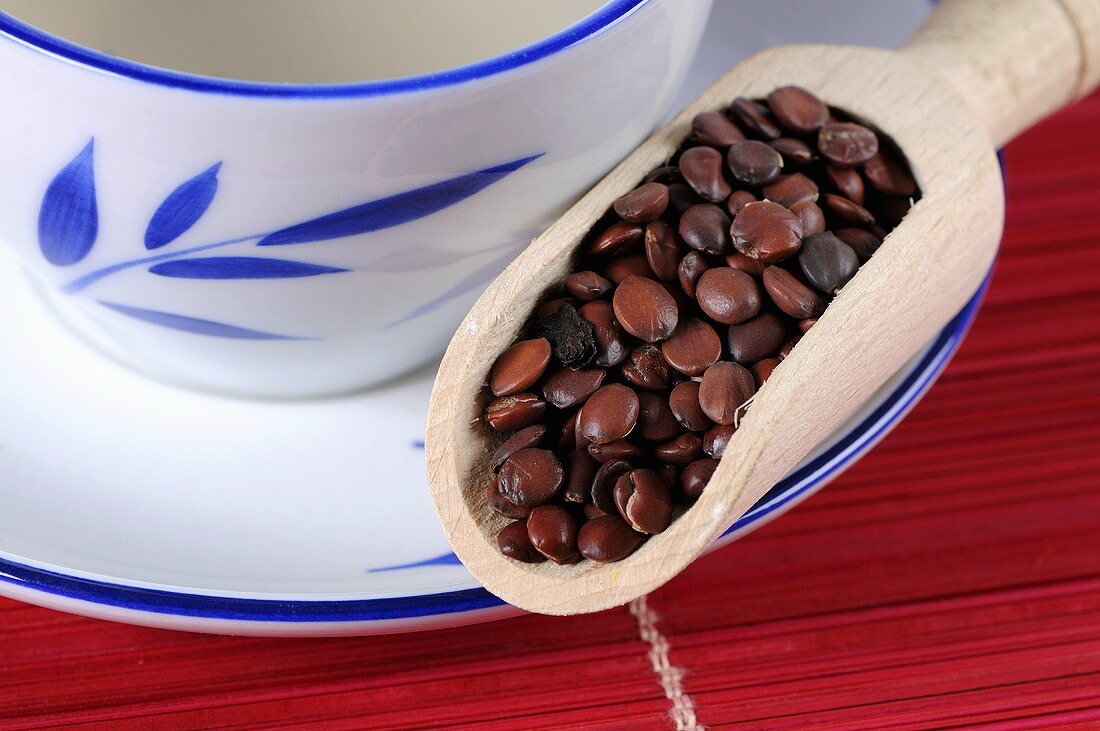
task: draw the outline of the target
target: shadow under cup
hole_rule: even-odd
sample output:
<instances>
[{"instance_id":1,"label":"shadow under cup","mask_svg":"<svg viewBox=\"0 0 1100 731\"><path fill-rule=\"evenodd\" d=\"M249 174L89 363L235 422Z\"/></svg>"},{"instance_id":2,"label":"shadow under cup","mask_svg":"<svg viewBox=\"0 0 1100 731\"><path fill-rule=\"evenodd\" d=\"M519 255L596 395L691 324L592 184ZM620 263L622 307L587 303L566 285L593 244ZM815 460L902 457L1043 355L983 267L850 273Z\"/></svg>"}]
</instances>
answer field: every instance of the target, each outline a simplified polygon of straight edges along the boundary
<instances>
[{"instance_id":1,"label":"shadow under cup","mask_svg":"<svg viewBox=\"0 0 1100 731\"><path fill-rule=\"evenodd\" d=\"M643 139L664 113L692 58L711 0L614 0L567 28L518 50L446 71L365 83L305 85L230 80L158 69L74 45L0 12L1 125L0 239L13 249L57 311L80 334L130 366L173 382L247 396L302 397L345 392L386 380L435 359L482 288L567 205Z\"/></svg>"}]
</instances>

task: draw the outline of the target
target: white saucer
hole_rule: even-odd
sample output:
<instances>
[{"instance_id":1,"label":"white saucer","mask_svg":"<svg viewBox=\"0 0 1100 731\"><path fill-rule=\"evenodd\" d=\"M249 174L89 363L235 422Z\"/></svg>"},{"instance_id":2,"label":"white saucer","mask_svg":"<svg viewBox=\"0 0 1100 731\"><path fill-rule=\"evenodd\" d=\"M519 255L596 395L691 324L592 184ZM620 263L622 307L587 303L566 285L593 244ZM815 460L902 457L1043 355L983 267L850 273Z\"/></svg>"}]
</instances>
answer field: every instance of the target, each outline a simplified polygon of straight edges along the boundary
<instances>
[{"instance_id":1,"label":"white saucer","mask_svg":"<svg viewBox=\"0 0 1100 731\"><path fill-rule=\"evenodd\" d=\"M514 612L479 587L454 557L437 526L423 475L421 440L433 372L429 369L390 386L352 397L302 403L243 401L181 390L134 375L76 340L42 305L13 260L0 261L0 411L0 594L76 613L141 624L213 632L283 635L366 634L471 623ZM766 522L814 491L858 457L904 415L944 367L975 311L977 298L855 418L736 525L720 543ZM724 3L719 3L695 72L687 85L689 95L754 47L733 55L721 27L738 25ZM840 40L894 44L923 13L923 1L898 2L899 24L876 36L853 37L850 29ZM839 2L825 7L803 6L798 18L824 38L848 16ZM795 32L763 36L767 45L813 37ZM858 5L883 24L891 15L855 1L843 3L852 13Z\"/></svg>"}]
</instances>

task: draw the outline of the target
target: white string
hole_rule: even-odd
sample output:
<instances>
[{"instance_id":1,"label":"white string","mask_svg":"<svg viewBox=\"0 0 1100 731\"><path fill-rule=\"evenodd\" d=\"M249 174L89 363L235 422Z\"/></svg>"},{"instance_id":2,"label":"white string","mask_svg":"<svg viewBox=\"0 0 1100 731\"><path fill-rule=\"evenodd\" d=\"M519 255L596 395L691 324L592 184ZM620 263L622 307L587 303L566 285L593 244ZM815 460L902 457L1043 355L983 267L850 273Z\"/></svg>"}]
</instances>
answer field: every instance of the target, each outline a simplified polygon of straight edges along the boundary
<instances>
[{"instance_id":1,"label":"white string","mask_svg":"<svg viewBox=\"0 0 1100 731\"><path fill-rule=\"evenodd\" d=\"M657 617L648 607L647 596L643 595L629 604L629 611L636 618L639 637L649 645L648 657L652 668L666 697L672 704L670 715L677 731L704 731L704 727L698 722L693 701L684 691L682 682L683 670L669 663L669 643L656 627Z\"/></svg>"}]
</instances>

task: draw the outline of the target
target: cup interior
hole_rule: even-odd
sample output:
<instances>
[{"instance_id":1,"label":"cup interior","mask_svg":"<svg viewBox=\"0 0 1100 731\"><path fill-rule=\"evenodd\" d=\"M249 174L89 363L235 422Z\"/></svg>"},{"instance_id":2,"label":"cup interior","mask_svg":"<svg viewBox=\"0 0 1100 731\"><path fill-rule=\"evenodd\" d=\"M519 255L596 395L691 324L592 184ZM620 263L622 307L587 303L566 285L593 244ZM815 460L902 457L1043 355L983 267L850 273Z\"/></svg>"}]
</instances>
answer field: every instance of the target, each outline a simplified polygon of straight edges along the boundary
<instances>
[{"instance_id":1,"label":"cup interior","mask_svg":"<svg viewBox=\"0 0 1100 731\"><path fill-rule=\"evenodd\" d=\"M480 61L519 48L561 31L606 4L601 0L371 0L193 0L0 0L0 8L22 21L67 40L124 59L191 74L270 83L350 83L422 74Z\"/></svg>"}]
</instances>

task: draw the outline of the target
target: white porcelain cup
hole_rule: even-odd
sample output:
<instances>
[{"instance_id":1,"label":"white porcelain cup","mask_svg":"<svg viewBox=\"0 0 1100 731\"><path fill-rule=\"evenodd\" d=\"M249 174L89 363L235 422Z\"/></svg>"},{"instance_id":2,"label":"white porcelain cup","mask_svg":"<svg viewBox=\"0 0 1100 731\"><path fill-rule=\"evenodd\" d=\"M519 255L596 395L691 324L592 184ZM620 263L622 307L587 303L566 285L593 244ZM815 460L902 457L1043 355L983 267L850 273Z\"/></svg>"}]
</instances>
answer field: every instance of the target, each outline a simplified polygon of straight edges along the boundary
<instances>
[{"instance_id":1,"label":"white porcelain cup","mask_svg":"<svg viewBox=\"0 0 1100 731\"><path fill-rule=\"evenodd\" d=\"M0 13L0 237L37 280L49 300L78 333L140 371L182 384L249 396L298 397L338 393L373 384L423 365L438 355L476 295L542 228L650 132L663 115L695 51L712 0L613 0L564 30L514 51L450 70L373 82L311 85L237 81L165 70L91 50ZM142 33L139 23L126 25L125 32Z\"/></svg>"}]
</instances>

